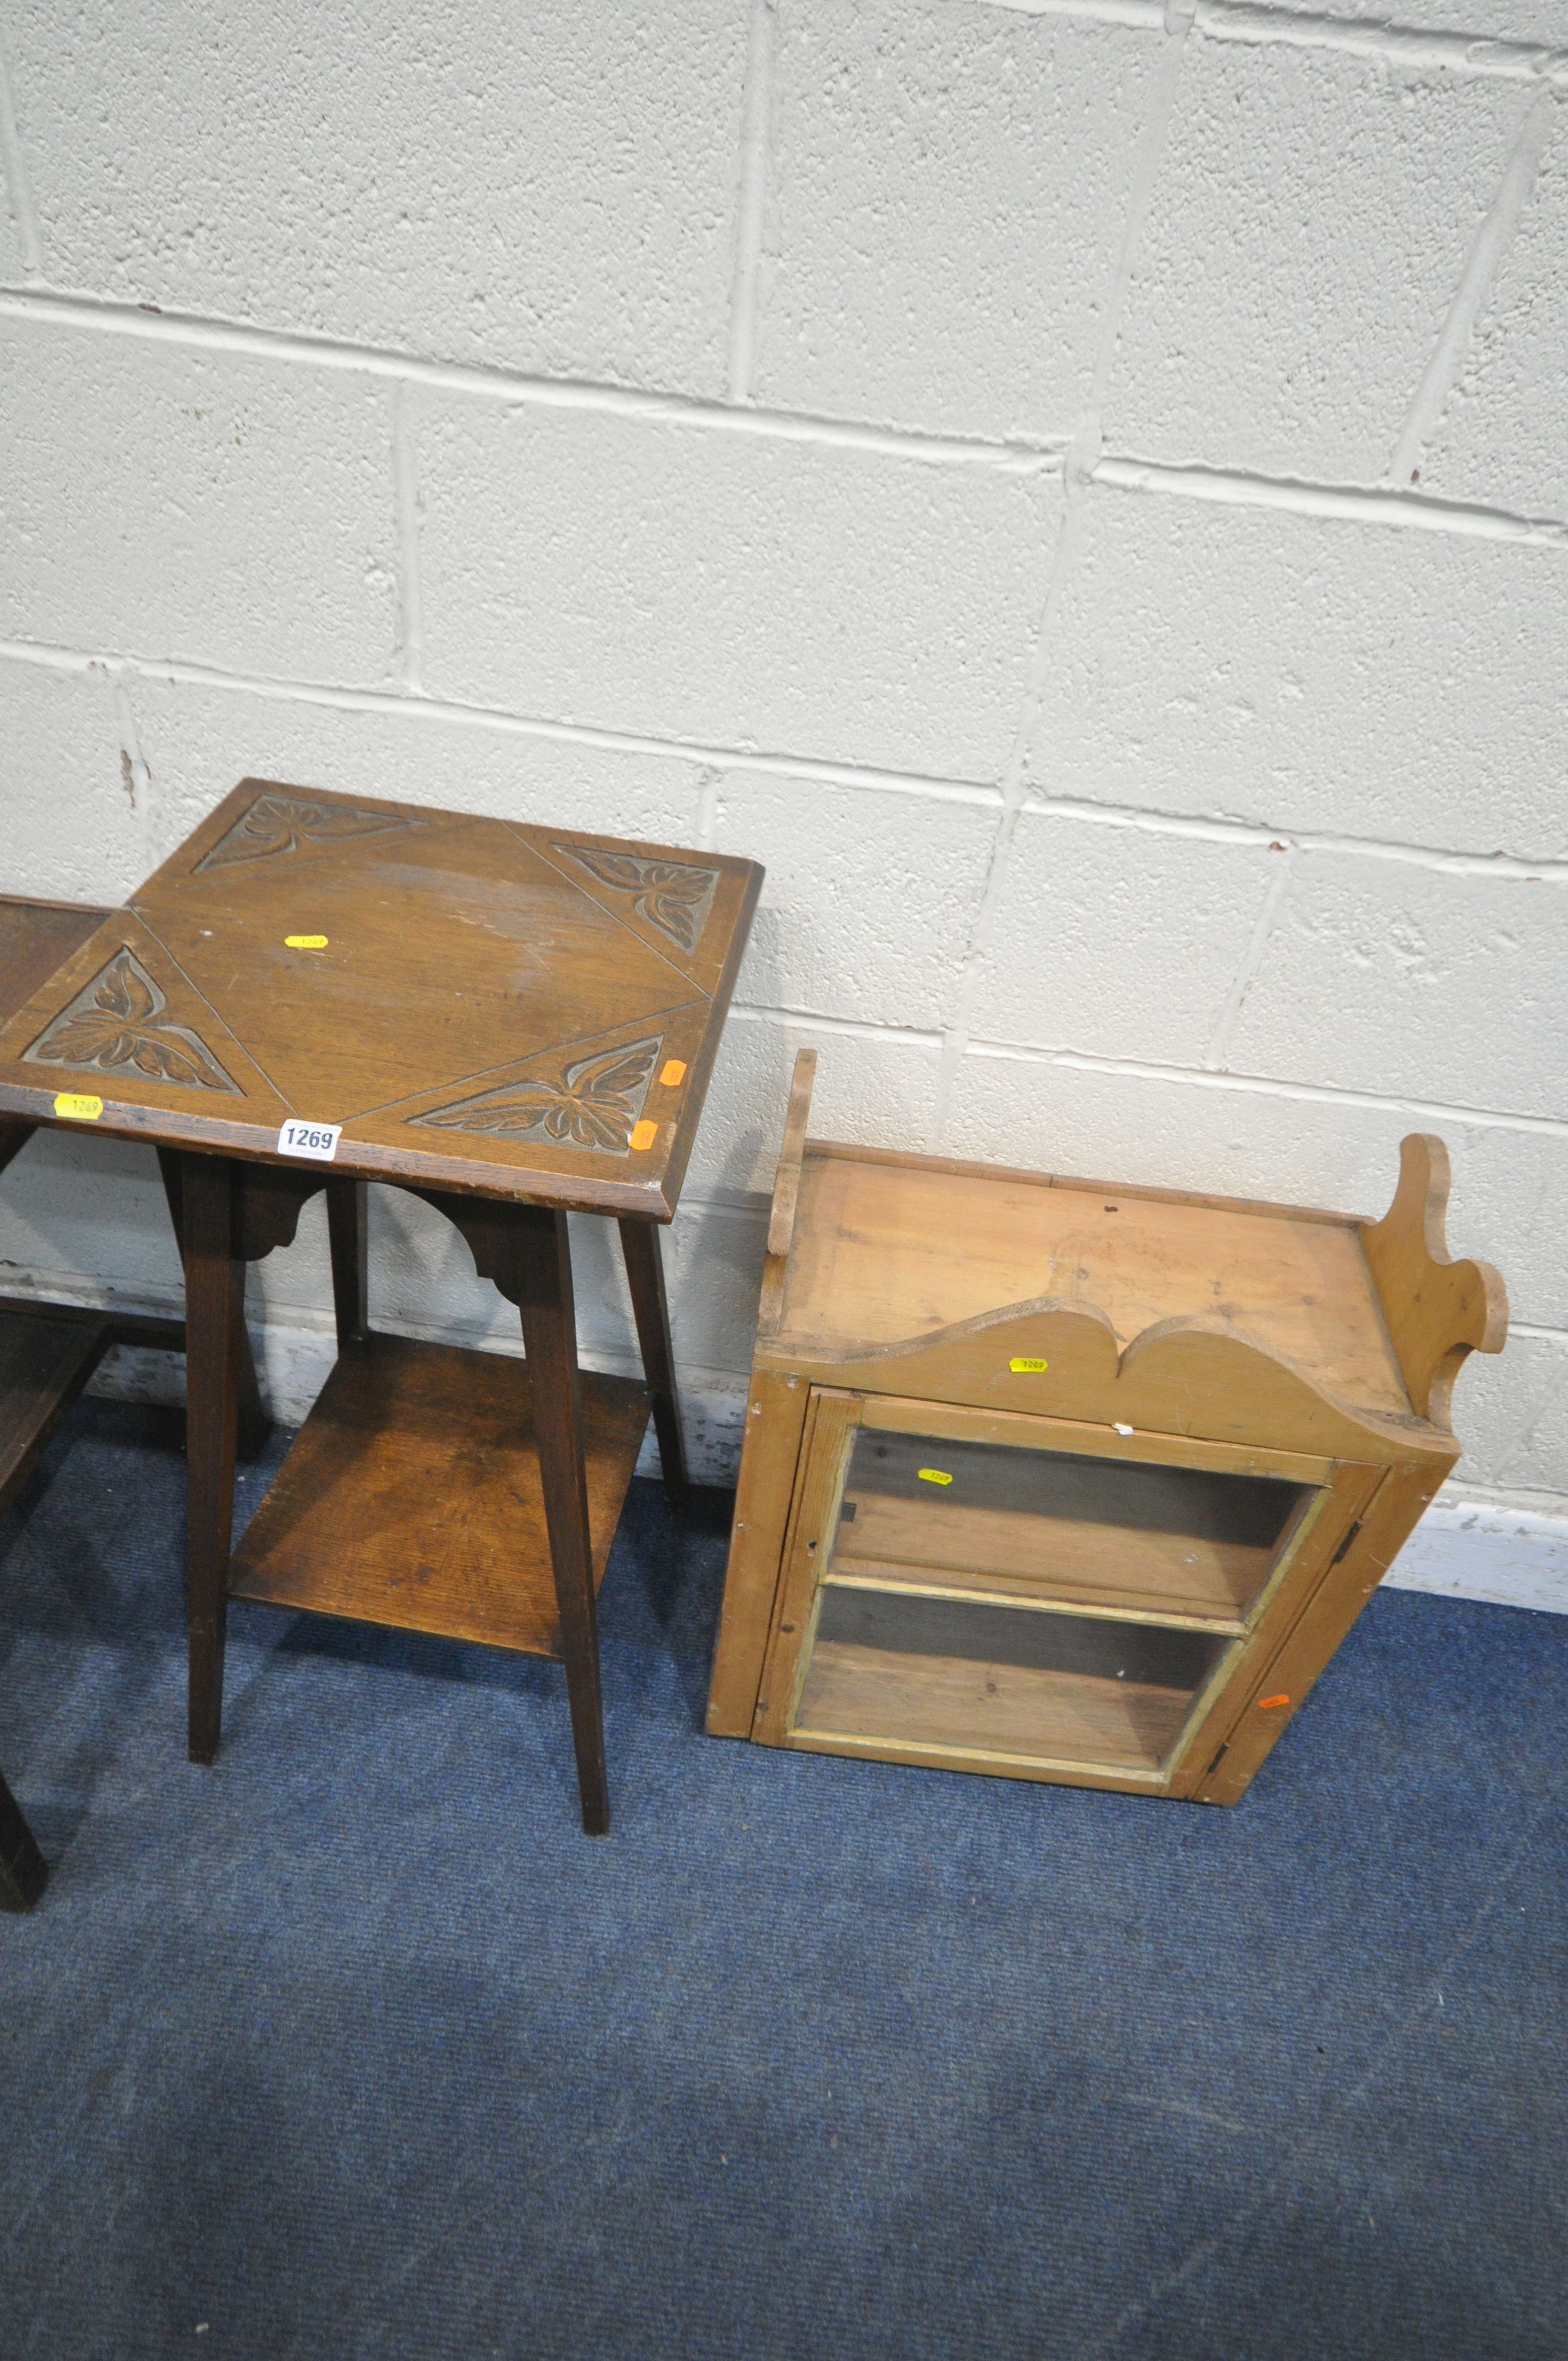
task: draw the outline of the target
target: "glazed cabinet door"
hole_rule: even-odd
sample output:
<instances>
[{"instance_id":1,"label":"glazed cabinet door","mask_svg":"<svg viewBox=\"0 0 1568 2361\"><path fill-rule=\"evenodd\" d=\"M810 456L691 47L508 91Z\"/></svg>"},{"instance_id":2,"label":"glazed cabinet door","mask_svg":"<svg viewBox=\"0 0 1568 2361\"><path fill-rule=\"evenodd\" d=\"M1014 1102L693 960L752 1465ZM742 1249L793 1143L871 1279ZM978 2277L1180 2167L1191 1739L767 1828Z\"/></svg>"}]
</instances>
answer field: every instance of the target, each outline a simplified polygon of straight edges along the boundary
<instances>
[{"instance_id":1,"label":"glazed cabinet door","mask_svg":"<svg viewBox=\"0 0 1568 2361\"><path fill-rule=\"evenodd\" d=\"M1101 1427L817 1389L811 1405L757 1733L775 1743L1173 1794L1193 1787L1377 1479L1376 1469Z\"/></svg>"}]
</instances>

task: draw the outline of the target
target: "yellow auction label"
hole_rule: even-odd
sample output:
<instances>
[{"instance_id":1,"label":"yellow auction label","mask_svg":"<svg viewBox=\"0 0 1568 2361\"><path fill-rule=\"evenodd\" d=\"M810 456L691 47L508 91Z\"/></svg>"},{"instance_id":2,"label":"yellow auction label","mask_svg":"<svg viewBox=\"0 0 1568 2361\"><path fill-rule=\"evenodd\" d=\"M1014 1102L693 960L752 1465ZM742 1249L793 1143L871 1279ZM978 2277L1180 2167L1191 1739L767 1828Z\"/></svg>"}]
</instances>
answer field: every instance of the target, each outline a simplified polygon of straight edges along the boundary
<instances>
[{"instance_id":1,"label":"yellow auction label","mask_svg":"<svg viewBox=\"0 0 1568 2361\"><path fill-rule=\"evenodd\" d=\"M930 1468L919 1468L917 1472L919 1479L941 1486L950 1485L954 1479L950 1473Z\"/></svg>"},{"instance_id":2,"label":"yellow auction label","mask_svg":"<svg viewBox=\"0 0 1568 2361\"><path fill-rule=\"evenodd\" d=\"M656 1137L658 1126L655 1122L643 1118L636 1124L630 1137L630 1148L634 1151L641 1152L651 1148Z\"/></svg>"},{"instance_id":3,"label":"yellow auction label","mask_svg":"<svg viewBox=\"0 0 1568 2361\"><path fill-rule=\"evenodd\" d=\"M62 1093L56 1095L54 1101L54 1113L57 1117L74 1120L94 1121L101 1117L104 1106L101 1097L91 1094Z\"/></svg>"},{"instance_id":4,"label":"yellow auction label","mask_svg":"<svg viewBox=\"0 0 1568 2361\"><path fill-rule=\"evenodd\" d=\"M663 1065L659 1077L660 1083L666 1087L676 1087L683 1080L687 1068L685 1061L672 1059Z\"/></svg>"},{"instance_id":5,"label":"yellow auction label","mask_svg":"<svg viewBox=\"0 0 1568 2361\"><path fill-rule=\"evenodd\" d=\"M297 934L285 937L285 947L297 950L321 950L327 947L329 939L323 934Z\"/></svg>"},{"instance_id":6,"label":"yellow auction label","mask_svg":"<svg viewBox=\"0 0 1568 2361\"><path fill-rule=\"evenodd\" d=\"M1048 1361L1043 1357L1021 1356L1011 1358L1008 1366L1012 1373L1044 1373L1048 1367Z\"/></svg>"}]
</instances>

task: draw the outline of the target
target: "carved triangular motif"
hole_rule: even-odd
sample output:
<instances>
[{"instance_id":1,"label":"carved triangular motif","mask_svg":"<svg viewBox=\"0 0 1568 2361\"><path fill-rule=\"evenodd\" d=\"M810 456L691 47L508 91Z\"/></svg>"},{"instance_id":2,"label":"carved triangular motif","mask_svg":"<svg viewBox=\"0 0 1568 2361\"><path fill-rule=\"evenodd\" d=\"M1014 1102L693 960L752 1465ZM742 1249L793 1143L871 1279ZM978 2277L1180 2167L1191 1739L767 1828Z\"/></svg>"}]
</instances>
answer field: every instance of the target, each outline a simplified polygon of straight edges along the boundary
<instances>
[{"instance_id":1,"label":"carved triangular motif","mask_svg":"<svg viewBox=\"0 0 1568 2361\"><path fill-rule=\"evenodd\" d=\"M662 1043L661 1036L602 1049L575 1060L563 1060L552 1072L519 1078L467 1098L409 1117L411 1124L519 1140L534 1139L609 1155L626 1155L648 1093Z\"/></svg>"},{"instance_id":2,"label":"carved triangular motif","mask_svg":"<svg viewBox=\"0 0 1568 2361\"><path fill-rule=\"evenodd\" d=\"M168 1084L244 1096L244 1093L193 1028L169 1020L167 995L128 946L123 946L22 1053L23 1062L108 1074L137 1075Z\"/></svg>"},{"instance_id":3,"label":"carved triangular motif","mask_svg":"<svg viewBox=\"0 0 1568 2361\"><path fill-rule=\"evenodd\" d=\"M637 916L689 956L696 950L721 873L715 868L598 847L554 842L551 849L581 867L600 884L627 898Z\"/></svg>"},{"instance_id":4,"label":"carved triangular motif","mask_svg":"<svg viewBox=\"0 0 1568 2361\"><path fill-rule=\"evenodd\" d=\"M268 792L261 794L195 865L198 873L295 851L304 843L329 843L422 825L412 818Z\"/></svg>"}]
</instances>

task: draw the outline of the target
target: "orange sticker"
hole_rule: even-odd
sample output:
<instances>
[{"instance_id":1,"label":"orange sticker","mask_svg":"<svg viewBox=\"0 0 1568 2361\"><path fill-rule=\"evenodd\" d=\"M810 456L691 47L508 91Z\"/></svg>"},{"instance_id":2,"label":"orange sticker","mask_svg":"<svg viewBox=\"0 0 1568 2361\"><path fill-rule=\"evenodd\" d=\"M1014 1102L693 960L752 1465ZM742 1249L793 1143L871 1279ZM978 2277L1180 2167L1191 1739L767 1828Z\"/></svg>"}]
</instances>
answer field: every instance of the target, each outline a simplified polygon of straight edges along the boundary
<instances>
[{"instance_id":1,"label":"orange sticker","mask_svg":"<svg viewBox=\"0 0 1568 2361\"><path fill-rule=\"evenodd\" d=\"M1258 1701L1258 1709L1266 1710L1284 1707L1291 1703L1288 1694L1281 1693Z\"/></svg>"},{"instance_id":2,"label":"orange sticker","mask_svg":"<svg viewBox=\"0 0 1568 2361\"><path fill-rule=\"evenodd\" d=\"M686 1071L685 1061L672 1060L665 1063L660 1073L659 1080L661 1084L667 1087L675 1087L681 1082Z\"/></svg>"},{"instance_id":3,"label":"orange sticker","mask_svg":"<svg viewBox=\"0 0 1568 2361\"><path fill-rule=\"evenodd\" d=\"M656 1123L644 1118L637 1123L630 1135L629 1146L632 1151L644 1151L652 1146L659 1126Z\"/></svg>"}]
</instances>

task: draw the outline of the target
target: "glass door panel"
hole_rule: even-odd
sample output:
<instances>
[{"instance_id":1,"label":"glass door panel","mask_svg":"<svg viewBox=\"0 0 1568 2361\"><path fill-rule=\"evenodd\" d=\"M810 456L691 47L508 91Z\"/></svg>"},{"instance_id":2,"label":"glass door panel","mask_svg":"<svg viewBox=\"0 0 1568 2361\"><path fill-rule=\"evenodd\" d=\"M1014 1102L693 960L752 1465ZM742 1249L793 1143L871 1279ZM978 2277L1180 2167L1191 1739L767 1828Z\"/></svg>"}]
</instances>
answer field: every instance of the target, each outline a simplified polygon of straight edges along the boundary
<instances>
[{"instance_id":1,"label":"glass door panel","mask_svg":"<svg viewBox=\"0 0 1568 2361\"><path fill-rule=\"evenodd\" d=\"M894 1433L864 1425L854 1435L827 1578L1061 1600L1116 1612L1195 1618L1235 1630L1256 1603L1315 1489L1277 1478Z\"/></svg>"},{"instance_id":2,"label":"glass door panel","mask_svg":"<svg viewBox=\"0 0 1568 2361\"><path fill-rule=\"evenodd\" d=\"M1157 1772L1169 1759L1196 1697L1235 1642L1217 1633L1035 1609L1022 1604L948 1598L829 1583L824 1587L794 1727L805 1733L867 1738L987 1753Z\"/></svg>"}]
</instances>

